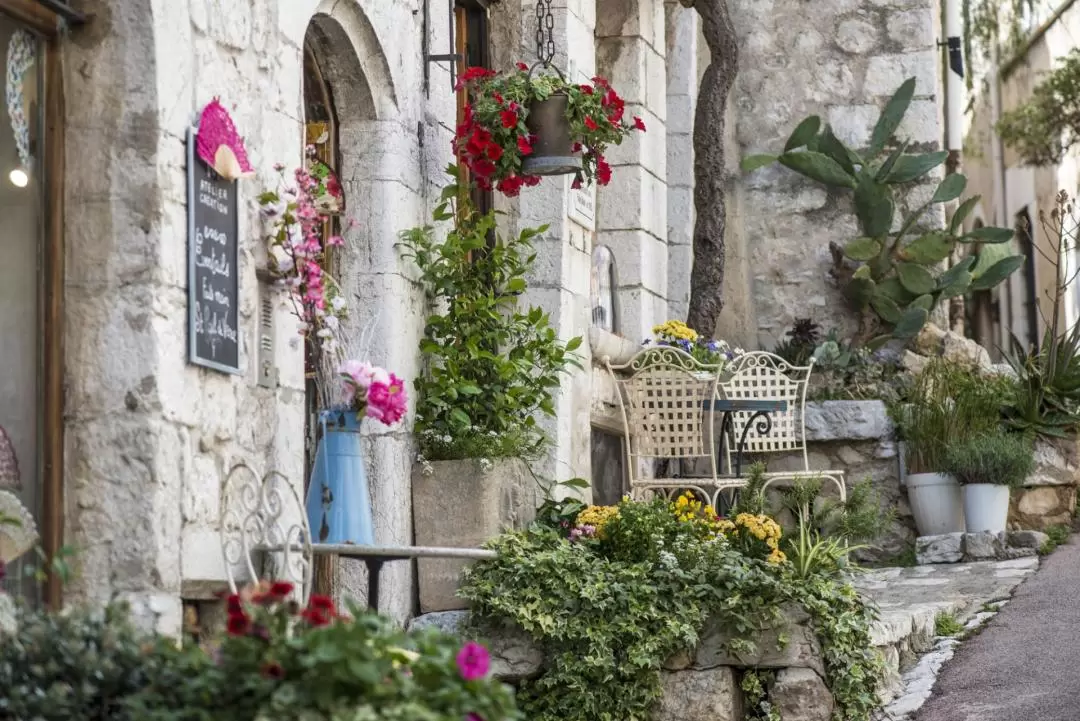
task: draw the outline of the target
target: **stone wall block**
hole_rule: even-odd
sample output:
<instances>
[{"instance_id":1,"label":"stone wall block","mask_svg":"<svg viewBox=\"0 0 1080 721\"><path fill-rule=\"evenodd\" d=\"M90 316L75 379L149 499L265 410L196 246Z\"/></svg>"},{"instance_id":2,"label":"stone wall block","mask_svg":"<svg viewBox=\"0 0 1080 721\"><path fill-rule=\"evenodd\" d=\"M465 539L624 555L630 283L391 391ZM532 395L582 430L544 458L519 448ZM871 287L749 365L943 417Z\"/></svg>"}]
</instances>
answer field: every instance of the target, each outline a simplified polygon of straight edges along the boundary
<instances>
[{"instance_id":1,"label":"stone wall block","mask_svg":"<svg viewBox=\"0 0 1080 721\"><path fill-rule=\"evenodd\" d=\"M468 628L469 611L445 611L431 613L416 617L407 625L410 631L433 628L447 634L463 637L473 636L479 633L479 639L488 649L491 655L491 675L506 683L516 683L535 676L540 672L544 658L542 650L525 631L514 625L506 625L487 631Z\"/></svg>"},{"instance_id":2,"label":"stone wall block","mask_svg":"<svg viewBox=\"0 0 1080 721\"><path fill-rule=\"evenodd\" d=\"M692 668L701 670L724 666L749 667L768 669L794 667L811 669L819 674L824 674L819 645L816 634L809 626L809 615L799 606L788 606L783 609L783 620L775 627L764 631L755 638L756 650L752 653L741 656L733 655L727 647L733 639L731 632L710 621L702 632L698 646L693 656ZM781 638L786 638L786 644L781 643Z\"/></svg>"},{"instance_id":3,"label":"stone wall block","mask_svg":"<svg viewBox=\"0 0 1080 721\"><path fill-rule=\"evenodd\" d=\"M808 668L791 668L778 671L774 684L769 691L769 699L780 713L780 717L785 721L830 721L834 708L834 700L826 684L818 673Z\"/></svg>"},{"instance_id":4,"label":"stone wall block","mask_svg":"<svg viewBox=\"0 0 1080 721\"><path fill-rule=\"evenodd\" d=\"M930 536L920 536L916 542L916 552L917 562L921 565L939 563L956 563L961 561L963 557L963 532Z\"/></svg>"},{"instance_id":5,"label":"stone wall block","mask_svg":"<svg viewBox=\"0 0 1080 721\"><path fill-rule=\"evenodd\" d=\"M739 721L743 718L741 693L733 668L718 667L705 670L691 670L672 672L664 672L662 677L663 693L653 712L653 721Z\"/></svg>"},{"instance_id":6,"label":"stone wall block","mask_svg":"<svg viewBox=\"0 0 1080 721\"><path fill-rule=\"evenodd\" d=\"M807 441L862 440L890 439L894 432L894 426L882 401L874 400L865 401L827 401L807 403L804 417Z\"/></svg>"},{"instance_id":7,"label":"stone wall block","mask_svg":"<svg viewBox=\"0 0 1080 721\"><path fill-rule=\"evenodd\" d=\"M872 96L891 96L906 79L916 77L916 95L926 95L934 93L936 86L936 57L934 51L929 49L916 52L881 55L870 58L863 91Z\"/></svg>"}]
</instances>

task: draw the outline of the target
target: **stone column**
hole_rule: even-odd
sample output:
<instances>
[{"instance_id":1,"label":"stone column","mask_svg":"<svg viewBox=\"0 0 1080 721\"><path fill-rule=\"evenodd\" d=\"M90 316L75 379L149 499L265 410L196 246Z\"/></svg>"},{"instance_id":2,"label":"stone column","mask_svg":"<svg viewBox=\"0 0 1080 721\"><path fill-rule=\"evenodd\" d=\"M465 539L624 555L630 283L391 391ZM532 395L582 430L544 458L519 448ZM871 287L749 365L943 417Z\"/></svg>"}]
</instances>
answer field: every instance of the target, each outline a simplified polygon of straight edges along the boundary
<instances>
[{"instance_id":1,"label":"stone column","mask_svg":"<svg viewBox=\"0 0 1080 721\"><path fill-rule=\"evenodd\" d=\"M650 334L652 326L668 316L667 177L666 135L667 93L665 10L663 0L597 0L597 73L608 78L626 101L626 117L641 116L648 132L632 134L621 146L610 149L608 159L614 172L611 184L598 190L598 242L610 246L616 259L621 334L638 342Z\"/></svg>"},{"instance_id":2,"label":"stone column","mask_svg":"<svg viewBox=\"0 0 1080 721\"><path fill-rule=\"evenodd\" d=\"M692 247L694 220L694 172L693 131L698 82L698 49L699 17L695 10L684 8L677 0L665 0L665 13L667 106L666 149L668 276L667 294L669 315L673 318L686 319L688 309L693 256Z\"/></svg>"}]
</instances>

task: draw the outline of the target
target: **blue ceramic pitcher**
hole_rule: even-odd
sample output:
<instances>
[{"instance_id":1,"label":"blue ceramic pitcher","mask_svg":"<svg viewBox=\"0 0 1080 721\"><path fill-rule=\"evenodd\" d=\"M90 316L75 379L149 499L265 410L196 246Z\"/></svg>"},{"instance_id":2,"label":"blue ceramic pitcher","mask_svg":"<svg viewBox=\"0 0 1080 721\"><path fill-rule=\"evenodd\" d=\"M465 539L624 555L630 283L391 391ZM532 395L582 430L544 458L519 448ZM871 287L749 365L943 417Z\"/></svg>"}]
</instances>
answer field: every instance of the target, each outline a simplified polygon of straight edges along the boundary
<instances>
[{"instance_id":1,"label":"blue ceramic pitcher","mask_svg":"<svg viewBox=\"0 0 1080 721\"><path fill-rule=\"evenodd\" d=\"M315 456L306 502L308 518L313 541L317 543L374 545L372 511L361 443L360 422L355 411L347 410L320 411L319 422L322 433Z\"/></svg>"}]
</instances>

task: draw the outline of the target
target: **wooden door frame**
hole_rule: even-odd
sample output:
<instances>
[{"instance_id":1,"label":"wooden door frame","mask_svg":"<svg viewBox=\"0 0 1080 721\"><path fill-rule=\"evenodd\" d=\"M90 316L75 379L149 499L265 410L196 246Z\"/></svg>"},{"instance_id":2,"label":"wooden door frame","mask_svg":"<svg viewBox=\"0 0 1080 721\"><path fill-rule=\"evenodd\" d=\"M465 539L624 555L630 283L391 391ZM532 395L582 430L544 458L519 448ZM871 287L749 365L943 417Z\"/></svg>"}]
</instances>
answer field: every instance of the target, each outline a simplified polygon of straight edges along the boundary
<instances>
[{"instance_id":1,"label":"wooden door frame","mask_svg":"<svg viewBox=\"0 0 1080 721\"><path fill-rule=\"evenodd\" d=\"M40 446L41 515L38 522L42 546L49 561L44 600L49 607L56 609L62 605L62 580L52 571L51 560L55 558L63 545L64 533L64 312L65 250L64 225L65 115L63 84L62 37L67 26L82 24L86 18L58 0L0 0L0 12L38 34L42 40L44 108L42 165L45 183L42 193L43 209L42 266L39 302L43 332L40 362L40 396L42 404Z\"/></svg>"}]
</instances>

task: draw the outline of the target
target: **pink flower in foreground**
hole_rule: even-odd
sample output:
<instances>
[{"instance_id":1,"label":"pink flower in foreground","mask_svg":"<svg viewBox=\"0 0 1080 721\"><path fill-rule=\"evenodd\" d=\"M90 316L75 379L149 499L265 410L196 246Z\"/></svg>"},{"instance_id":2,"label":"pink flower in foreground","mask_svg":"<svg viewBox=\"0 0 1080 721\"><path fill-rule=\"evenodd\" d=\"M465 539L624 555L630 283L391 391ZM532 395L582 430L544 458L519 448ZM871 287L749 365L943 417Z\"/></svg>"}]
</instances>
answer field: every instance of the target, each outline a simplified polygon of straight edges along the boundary
<instances>
[{"instance_id":1,"label":"pink flower in foreground","mask_svg":"<svg viewBox=\"0 0 1080 721\"><path fill-rule=\"evenodd\" d=\"M487 675L490 665L490 657L486 648L480 644L469 641L461 650L455 659L463 680L470 681L481 679Z\"/></svg>"},{"instance_id":2,"label":"pink flower in foreground","mask_svg":"<svg viewBox=\"0 0 1080 721\"><path fill-rule=\"evenodd\" d=\"M377 380L373 381L368 389L366 415L380 421L386 425L391 425L397 422L404 416L407 406L407 397L403 381L395 375L390 374L388 382L384 383Z\"/></svg>"}]
</instances>

